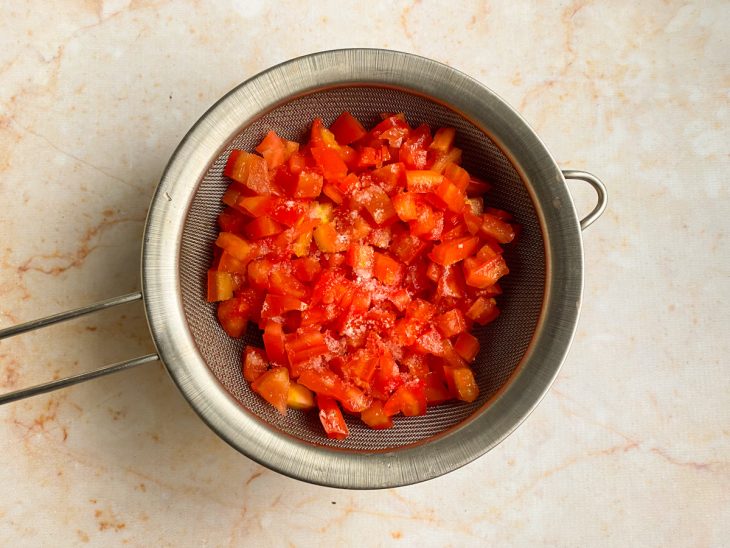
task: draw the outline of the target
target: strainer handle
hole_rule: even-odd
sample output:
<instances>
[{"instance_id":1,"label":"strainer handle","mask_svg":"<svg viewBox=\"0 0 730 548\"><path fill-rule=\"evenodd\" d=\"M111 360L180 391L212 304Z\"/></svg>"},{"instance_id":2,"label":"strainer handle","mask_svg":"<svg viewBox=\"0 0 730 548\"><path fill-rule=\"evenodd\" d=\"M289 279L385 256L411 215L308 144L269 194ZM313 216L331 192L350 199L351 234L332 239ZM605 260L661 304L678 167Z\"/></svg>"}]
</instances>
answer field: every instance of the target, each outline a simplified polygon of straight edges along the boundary
<instances>
[{"instance_id":1,"label":"strainer handle","mask_svg":"<svg viewBox=\"0 0 730 548\"><path fill-rule=\"evenodd\" d=\"M565 179L575 179L584 181L590 184L597 193L597 204L591 212L580 221L581 230L584 230L594 222L602 215L606 208L607 202L607 191L603 182L597 177L589 172L577 170L563 170L562 173Z\"/></svg>"},{"instance_id":2,"label":"strainer handle","mask_svg":"<svg viewBox=\"0 0 730 548\"><path fill-rule=\"evenodd\" d=\"M66 387L113 373L128 369L146 363L160 359L155 353L111 364L95 370L48 382L0 395L0 405ZM123 304L143 299L141 292L136 292L109 299L79 308L67 311L0 330L0 340L62 322Z\"/></svg>"}]
</instances>

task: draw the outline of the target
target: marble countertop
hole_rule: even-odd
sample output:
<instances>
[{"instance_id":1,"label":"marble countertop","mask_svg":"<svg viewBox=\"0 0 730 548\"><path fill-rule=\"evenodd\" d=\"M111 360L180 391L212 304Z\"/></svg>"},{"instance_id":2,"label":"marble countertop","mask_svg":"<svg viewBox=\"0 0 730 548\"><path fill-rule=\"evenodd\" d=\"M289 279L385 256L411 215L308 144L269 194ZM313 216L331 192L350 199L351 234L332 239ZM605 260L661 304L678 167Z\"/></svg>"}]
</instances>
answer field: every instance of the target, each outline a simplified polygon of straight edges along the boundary
<instances>
[{"instance_id":1,"label":"marble countertop","mask_svg":"<svg viewBox=\"0 0 730 548\"><path fill-rule=\"evenodd\" d=\"M158 363L0 408L0 545L309 546L319 545L526 546L722 546L730 536L730 337L730 192L729 188L730 4L722 1L429 2L393 3L318 2L310 7L298 2L76 1L60 4L38 0L2 3L0 17L0 327L139 289L141 234L148 205L164 165L185 132L212 103L237 84L268 66L305 53L340 47L379 47L413 52L452 65L488 85L522 113L564 168L588 169L603 178L610 191L608 212L585 232L585 291L581 318L573 347L551 391L526 422L493 451L457 472L415 486L379 491L352 492L307 485L271 472L234 451L198 420ZM140 304L135 304L0 343L0 393L153 350ZM594 194L577 182L572 188L579 212L590 211Z\"/></svg>"}]
</instances>

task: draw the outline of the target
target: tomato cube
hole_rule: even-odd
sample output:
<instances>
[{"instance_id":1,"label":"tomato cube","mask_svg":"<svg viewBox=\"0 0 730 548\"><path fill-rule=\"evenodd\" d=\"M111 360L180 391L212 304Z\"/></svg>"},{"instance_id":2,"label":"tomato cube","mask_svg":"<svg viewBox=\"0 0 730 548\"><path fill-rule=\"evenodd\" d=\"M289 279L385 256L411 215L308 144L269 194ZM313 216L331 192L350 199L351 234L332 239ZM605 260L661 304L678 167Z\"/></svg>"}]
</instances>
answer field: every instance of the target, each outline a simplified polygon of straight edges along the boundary
<instances>
[{"instance_id":1,"label":"tomato cube","mask_svg":"<svg viewBox=\"0 0 730 548\"><path fill-rule=\"evenodd\" d=\"M342 145L348 145L364 137L367 133L360 122L351 114L345 110L333 123L330 127L330 130L334 135L338 143Z\"/></svg>"},{"instance_id":2,"label":"tomato cube","mask_svg":"<svg viewBox=\"0 0 730 548\"><path fill-rule=\"evenodd\" d=\"M396 260L388 256L378 252L374 252L374 264L373 273L378 280L387 285L396 285L402 280L403 274L403 265Z\"/></svg>"},{"instance_id":3,"label":"tomato cube","mask_svg":"<svg viewBox=\"0 0 730 548\"><path fill-rule=\"evenodd\" d=\"M381 400L374 400L370 407L361 412L360 418L367 426L373 429L384 429L391 428L393 424L391 417L384 412L383 403Z\"/></svg>"},{"instance_id":4,"label":"tomato cube","mask_svg":"<svg viewBox=\"0 0 730 548\"><path fill-rule=\"evenodd\" d=\"M388 399L383 408L383 411L386 415L391 416L402 412L404 416L416 416L426 414L426 399L425 386L422 380L414 380L398 388L392 396Z\"/></svg>"},{"instance_id":5,"label":"tomato cube","mask_svg":"<svg viewBox=\"0 0 730 548\"><path fill-rule=\"evenodd\" d=\"M394 195L392 202L397 215L403 221L407 221L416 220L419 215L419 204L416 194L411 192L402 192Z\"/></svg>"},{"instance_id":6,"label":"tomato cube","mask_svg":"<svg viewBox=\"0 0 730 548\"><path fill-rule=\"evenodd\" d=\"M358 276L365 278L371 277L372 275L374 264L374 249L366 244L352 243L349 248L346 257L346 263L353 268L353 272Z\"/></svg>"},{"instance_id":7,"label":"tomato cube","mask_svg":"<svg viewBox=\"0 0 730 548\"><path fill-rule=\"evenodd\" d=\"M255 253L255 246L243 238L235 234L227 232L220 232L216 241L216 245L226 251L235 258L244 263L248 261Z\"/></svg>"},{"instance_id":8,"label":"tomato cube","mask_svg":"<svg viewBox=\"0 0 730 548\"><path fill-rule=\"evenodd\" d=\"M282 323L274 320L268 320L264 326L263 340L266 353L271 363L277 365L286 365L288 360L285 348L285 337Z\"/></svg>"},{"instance_id":9,"label":"tomato cube","mask_svg":"<svg viewBox=\"0 0 730 548\"><path fill-rule=\"evenodd\" d=\"M240 338L245 331L248 323L250 312L250 308L249 304L238 298L234 297L222 301L218 304L217 313L217 317L221 325L228 335L233 338Z\"/></svg>"},{"instance_id":10,"label":"tomato cube","mask_svg":"<svg viewBox=\"0 0 730 548\"><path fill-rule=\"evenodd\" d=\"M314 228L314 240L320 251L327 253L336 253L347 249L347 240L343 235L339 234L332 223L322 224Z\"/></svg>"},{"instance_id":11,"label":"tomato cube","mask_svg":"<svg viewBox=\"0 0 730 548\"><path fill-rule=\"evenodd\" d=\"M290 383L288 370L284 367L275 367L260 375L251 385L252 389L278 410L282 415L286 415L287 409L287 400Z\"/></svg>"},{"instance_id":12,"label":"tomato cube","mask_svg":"<svg viewBox=\"0 0 730 548\"><path fill-rule=\"evenodd\" d=\"M480 345L479 340L468 332L462 332L457 338L454 344L455 351L466 361L470 363L473 362L480 349Z\"/></svg>"},{"instance_id":13,"label":"tomato cube","mask_svg":"<svg viewBox=\"0 0 730 548\"><path fill-rule=\"evenodd\" d=\"M267 371L269 365L268 360L263 349L251 346L246 346L243 356L243 378L249 382L253 382L260 376Z\"/></svg>"},{"instance_id":14,"label":"tomato cube","mask_svg":"<svg viewBox=\"0 0 730 548\"><path fill-rule=\"evenodd\" d=\"M443 202L449 210L455 213L459 213L465 208L465 193L448 179L444 178L440 185L436 188L434 192Z\"/></svg>"},{"instance_id":15,"label":"tomato cube","mask_svg":"<svg viewBox=\"0 0 730 548\"><path fill-rule=\"evenodd\" d=\"M287 396L287 405L289 408L301 410L307 410L312 409L315 405L314 394L307 388L302 385L295 382L290 382L290 384Z\"/></svg>"},{"instance_id":16,"label":"tomato cube","mask_svg":"<svg viewBox=\"0 0 730 548\"><path fill-rule=\"evenodd\" d=\"M468 236L444 242L435 246L429 256L435 263L445 266L451 265L470 257L477 249L479 242L479 238Z\"/></svg>"},{"instance_id":17,"label":"tomato cube","mask_svg":"<svg viewBox=\"0 0 730 548\"><path fill-rule=\"evenodd\" d=\"M305 169L299 173L295 186L291 194L295 198L315 198L319 196L321 192L323 184L323 177L318 173L311 171Z\"/></svg>"},{"instance_id":18,"label":"tomato cube","mask_svg":"<svg viewBox=\"0 0 730 548\"><path fill-rule=\"evenodd\" d=\"M319 410L319 419L328 437L332 439L342 440L350 434L341 411L336 401L332 398L318 394L316 399Z\"/></svg>"},{"instance_id":19,"label":"tomato cube","mask_svg":"<svg viewBox=\"0 0 730 548\"><path fill-rule=\"evenodd\" d=\"M511 242L515 236L515 230L511 225L495 215L488 213L484 213L481 229L481 234L494 238L499 243L503 244Z\"/></svg>"},{"instance_id":20,"label":"tomato cube","mask_svg":"<svg viewBox=\"0 0 730 548\"><path fill-rule=\"evenodd\" d=\"M466 259L463 265L466 284L481 289L494 285L501 277L509 273L509 270L504 259L501 255L497 255L489 259L483 260L477 257L471 257Z\"/></svg>"},{"instance_id":21,"label":"tomato cube","mask_svg":"<svg viewBox=\"0 0 730 548\"><path fill-rule=\"evenodd\" d=\"M496 302L494 298L490 298L478 297L466 312L466 317L481 325L485 325L493 321L498 317L500 312L496 305Z\"/></svg>"},{"instance_id":22,"label":"tomato cube","mask_svg":"<svg viewBox=\"0 0 730 548\"><path fill-rule=\"evenodd\" d=\"M446 127L437 129L429 148L446 153L451 147L455 138L456 130L450 127Z\"/></svg>"},{"instance_id":23,"label":"tomato cube","mask_svg":"<svg viewBox=\"0 0 730 548\"><path fill-rule=\"evenodd\" d=\"M285 229L282 225L267 215L263 215L260 217L256 218L244 227L244 232L250 239L260 239L272 236L280 233Z\"/></svg>"},{"instance_id":24,"label":"tomato cube","mask_svg":"<svg viewBox=\"0 0 730 548\"><path fill-rule=\"evenodd\" d=\"M232 179L241 183L251 190L259 194L270 194L271 190L266 162L263 157L240 150L233 150L230 154L226 165L224 169L224 175Z\"/></svg>"},{"instance_id":25,"label":"tomato cube","mask_svg":"<svg viewBox=\"0 0 730 548\"><path fill-rule=\"evenodd\" d=\"M444 177L450 181L466 196L466 190L469 184L470 177L468 172L460 166L450 161L445 167L444 172Z\"/></svg>"},{"instance_id":26,"label":"tomato cube","mask_svg":"<svg viewBox=\"0 0 730 548\"><path fill-rule=\"evenodd\" d=\"M267 294L265 298L261 312L261 318L266 319L280 317L286 312L293 311L300 311L305 310L307 305L300 300L294 297L271 294Z\"/></svg>"},{"instance_id":27,"label":"tomato cube","mask_svg":"<svg viewBox=\"0 0 730 548\"><path fill-rule=\"evenodd\" d=\"M466 402L472 402L476 400L479 394L479 389L472 372L469 368L454 368L451 373L457 398Z\"/></svg>"},{"instance_id":28,"label":"tomato cube","mask_svg":"<svg viewBox=\"0 0 730 548\"><path fill-rule=\"evenodd\" d=\"M412 192L421 193L432 192L436 190L443 181L443 177L441 174L434 171L426 170L407 170L405 174L406 176L406 182L408 191Z\"/></svg>"},{"instance_id":29,"label":"tomato cube","mask_svg":"<svg viewBox=\"0 0 730 548\"><path fill-rule=\"evenodd\" d=\"M466 321L461 310L454 308L436 318L435 322L437 327L443 336L449 338L462 333L466 331L467 327Z\"/></svg>"},{"instance_id":30,"label":"tomato cube","mask_svg":"<svg viewBox=\"0 0 730 548\"><path fill-rule=\"evenodd\" d=\"M311 153L322 172L325 179L329 182L335 182L344 178L348 172L347 166L336 150L326 147L315 147L311 149ZM314 197L320 193L318 193Z\"/></svg>"}]
</instances>

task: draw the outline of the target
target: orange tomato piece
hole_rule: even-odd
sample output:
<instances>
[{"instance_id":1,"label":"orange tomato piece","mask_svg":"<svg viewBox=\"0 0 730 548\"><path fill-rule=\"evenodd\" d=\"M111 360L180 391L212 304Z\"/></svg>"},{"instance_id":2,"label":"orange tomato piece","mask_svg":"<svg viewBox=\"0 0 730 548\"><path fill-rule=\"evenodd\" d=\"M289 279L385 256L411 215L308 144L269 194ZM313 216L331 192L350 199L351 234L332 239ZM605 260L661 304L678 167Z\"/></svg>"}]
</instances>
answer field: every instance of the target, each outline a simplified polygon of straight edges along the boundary
<instances>
[{"instance_id":1,"label":"orange tomato piece","mask_svg":"<svg viewBox=\"0 0 730 548\"><path fill-rule=\"evenodd\" d=\"M287 411L287 401L290 383L288 369L285 367L274 367L256 378L251 384L251 388L279 411L282 415L286 415Z\"/></svg>"}]
</instances>

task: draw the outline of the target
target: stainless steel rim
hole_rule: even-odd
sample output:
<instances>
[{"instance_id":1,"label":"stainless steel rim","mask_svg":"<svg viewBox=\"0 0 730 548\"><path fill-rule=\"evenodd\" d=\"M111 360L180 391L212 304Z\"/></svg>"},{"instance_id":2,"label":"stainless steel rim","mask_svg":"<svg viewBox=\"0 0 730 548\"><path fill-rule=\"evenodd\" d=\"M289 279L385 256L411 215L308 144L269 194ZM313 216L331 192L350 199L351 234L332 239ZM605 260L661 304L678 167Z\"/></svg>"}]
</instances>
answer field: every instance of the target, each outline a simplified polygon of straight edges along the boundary
<instances>
[{"instance_id":1,"label":"stainless steel rim","mask_svg":"<svg viewBox=\"0 0 730 548\"><path fill-rule=\"evenodd\" d=\"M554 379L568 351L577 322L581 300L583 256L579 222L562 173L539 138L513 109L482 84L448 66L413 55L383 50L353 49L314 53L273 67L235 88L208 111L186 135L169 162L155 194L147 220L143 244L142 281L146 313L155 345L173 380L194 409L209 426L235 448L261 464L295 478L323 485L351 488L380 488L410 484L436 477L464 465L490 450L512 432L539 403ZM211 162L228 141L260 114L293 97L317 89L358 83L391 86L428 96L452 107L485 131L512 162L525 183L536 207L546 246L547 276L543 310L532 344L510 382L472 419L428 442L391 451L374 453L341 452L309 445L266 426L243 409L220 385L201 358L184 318L178 272L181 240L186 214L198 184Z\"/></svg>"}]
</instances>

